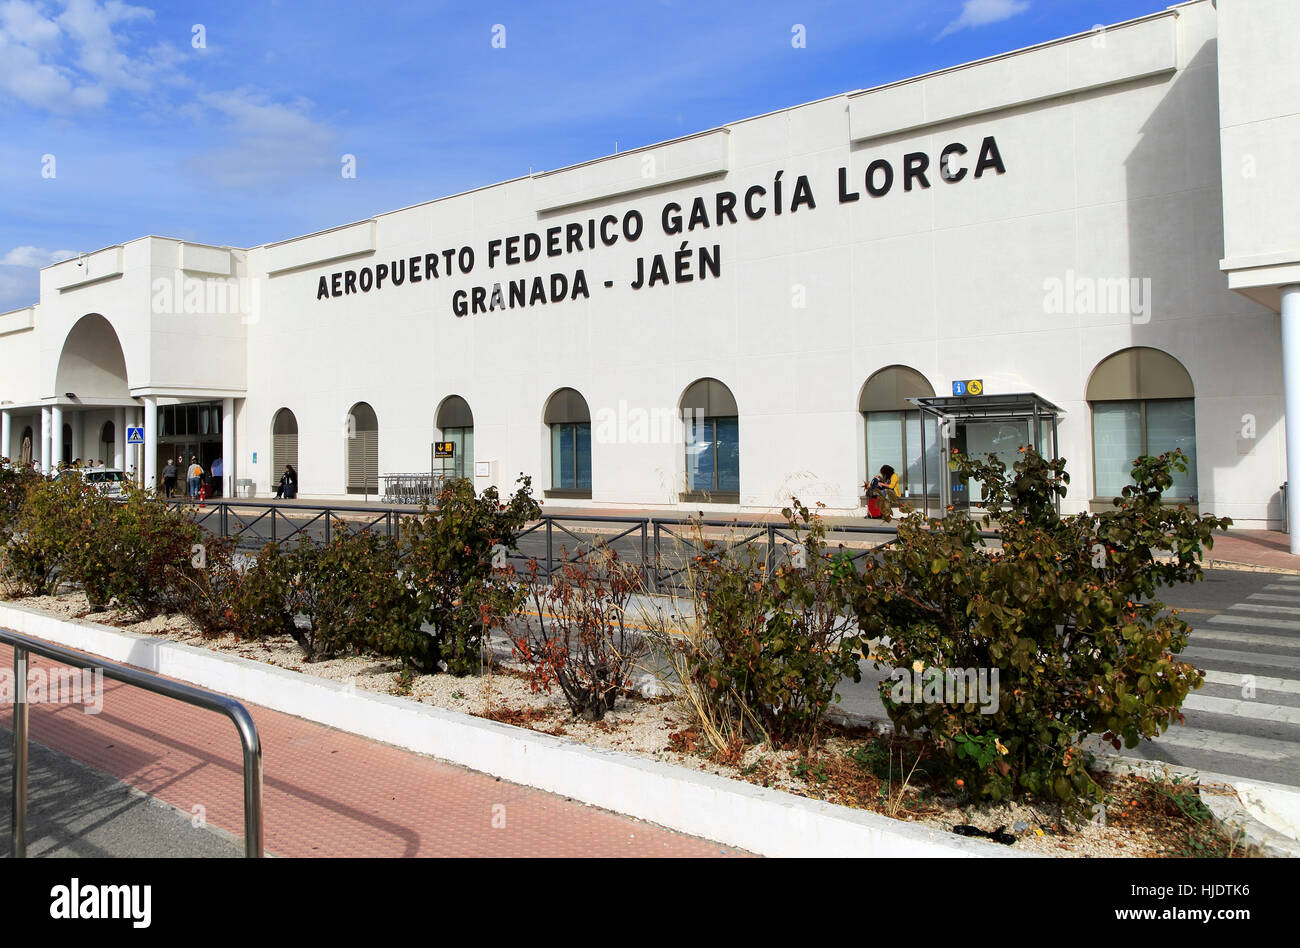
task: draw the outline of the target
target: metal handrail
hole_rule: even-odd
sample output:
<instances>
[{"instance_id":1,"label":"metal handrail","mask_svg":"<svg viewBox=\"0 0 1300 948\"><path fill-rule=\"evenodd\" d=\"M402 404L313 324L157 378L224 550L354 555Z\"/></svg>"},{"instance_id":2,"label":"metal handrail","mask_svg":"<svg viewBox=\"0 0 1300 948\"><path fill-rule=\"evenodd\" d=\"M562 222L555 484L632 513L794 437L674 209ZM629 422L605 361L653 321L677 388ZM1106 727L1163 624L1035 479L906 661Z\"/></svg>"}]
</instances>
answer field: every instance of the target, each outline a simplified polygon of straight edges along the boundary
<instances>
[{"instance_id":1,"label":"metal handrail","mask_svg":"<svg viewBox=\"0 0 1300 948\"><path fill-rule=\"evenodd\" d=\"M13 719L12 806L12 856L17 859L26 857L26 827L28 746L27 655L31 653L78 668L101 671L105 677L198 707L226 715L236 726L243 749L245 857L260 858L264 855L262 807L263 783L263 764L260 738L250 714L242 704L229 697L104 660L92 659L82 654L0 628L0 642L13 648L15 695Z\"/></svg>"},{"instance_id":2,"label":"metal handrail","mask_svg":"<svg viewBox=\"0 0 1300 948\"><path fill-rule=\"evenodd\" d=\"M696 537L686 536L691 529L725 532L732 543L766 545L766 569L774 570L779 546L795 541L789 525L783 521L743 517L639 516L545 513L519 530L518 540L535 536L545 547L537 557L544 577L549 583L555 570L573 562L582 546L628 541L634 550L639 545L640 565L648 586L656 591L672 586L687 567L668 560L678 553L691 549L698 551ZM416 508L409 505L347 505L283 503L224 499L208 502L208 508L197 521L206 526L215 518L218 535L235 538L242 547L249 542L279 541L297 536L330 542L334 519L360 521L361 527L382 529L386 536L396 536L400 519L436 512L437 508ZM899 531L895 525L856 523L828 523L826 538L857 564L896 540ZM844 541L872 537L888 538L884 544L857 550L844 550ZM556 534L577 541L577 549L555 548ZM512 559L530 559L518 543L507 555ZM979 530L981 538L997 539L997 531ZM267 521L271 526L269 538L256 528ZM668 539L677 549L671 552L664 550ZM323 538L311 534L323 525ZM286 533L280 537L277 527L282 522ZM176 507L189 506L183 500ZM583 534L604 534L598 537Z\"/></svg>"}]
</instances>

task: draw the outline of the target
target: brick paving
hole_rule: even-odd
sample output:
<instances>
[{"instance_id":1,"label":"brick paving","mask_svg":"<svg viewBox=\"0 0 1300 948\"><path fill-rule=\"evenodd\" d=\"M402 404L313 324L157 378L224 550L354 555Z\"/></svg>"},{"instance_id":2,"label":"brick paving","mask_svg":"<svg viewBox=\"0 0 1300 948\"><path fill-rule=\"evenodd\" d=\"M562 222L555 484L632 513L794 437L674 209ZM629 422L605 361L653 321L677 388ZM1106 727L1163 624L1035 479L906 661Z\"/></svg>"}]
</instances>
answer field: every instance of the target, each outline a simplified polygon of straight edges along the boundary
<instances>
[{"instance_id":1,"label":"brick paving","mask_svg":"<svg viewBox=\"0 0 1300 948\"><path fill-rule=\"evenodd\" d=\"M642 856L742 856L730 847L687 836L248 703L264 748L264 835L267 854L282 856ZM105 679L103 712L94 716L73 705L35 704L29 705L31 739L189 812L200 805L208 822L243 838L242 757L235 729L225 717ZM0 727L12 726L12 705L0 705ZM12 669L12 650L0 645L0 667ZM43 659L35 659L30 667L50 667Z\"/></svg>"},{"instance_id":2,"label":"brick paving","mask_svg":"<svg viewBox=\"0 0 1300 948\"><path fill-rule=\"evenodd\" d=\"M1300 573L1300 556L1290 554L1289 537L1285 533L1267 530L1230 530L1225 534L1216 535L1213 548L1206 556L1207 565L1218 564L1276 569Z\"/></svg>"}]
</instances>

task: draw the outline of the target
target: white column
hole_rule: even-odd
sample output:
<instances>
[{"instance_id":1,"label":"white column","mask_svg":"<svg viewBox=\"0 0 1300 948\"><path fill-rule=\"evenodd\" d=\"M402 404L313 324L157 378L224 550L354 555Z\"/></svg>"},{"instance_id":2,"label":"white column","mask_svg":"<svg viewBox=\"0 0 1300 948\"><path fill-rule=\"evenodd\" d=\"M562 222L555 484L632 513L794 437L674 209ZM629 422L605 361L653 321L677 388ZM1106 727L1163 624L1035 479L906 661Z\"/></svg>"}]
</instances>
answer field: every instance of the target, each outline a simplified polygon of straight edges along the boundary
<instances>
[{"instance_id":1,"label":"white column","mask_svg":"<svg viewBox=\"0 0 1300 948\"><path fill-rule=\"evenodd\" d=\"M1300 284L1281 288L1282 351L1284 376L1284 400L1288 488L1287 492L1290 550L1292 554L1300 555L1300 512L1296 508L1297 496L1300 492Z\"/></svg>"},{"instance_id":2,"label":"white column","mask_svg":"<svg viewBox=\"0 0 1300 948\"><path fill-rule=\"evenodd\" d=\"M111 463L114 468L121 470L126 470L126 453L125 448L126 430L126 410L123 406L115 409L114 426L114 434L113 457Z\"/></svg>"},{"instance_id":3,"label":"white column","mask_svg":"<svg viewBox=\"0 0 1300 948\"><path fill-rule=\"evenodd\" d=\"M60 406L55 405L51 407L51 469L57 469L62 462L64 445L63 430L63 413Z\"/></svg>"},{"instance_id":4,"label":"white column","mask_svg":"<svg viewBox=\"0 0 1300 948\"><path fill-rule=\"evenodd\" d=\"M50 442L51 406L41 406L41 425L39 459L40 471L48 473L50 469Z\"/></svg>"},{"instance_id":5,"label":"white column","mask_svg":"<svg viewBox=\"0 0 1300 948\"><path fill-rule=\"evenodd\" d=\"M14 460L16 453L12 449L12 422L10 409L0 410L0 456Z\"/></svg>"},{"instance_id":6,"label":"white column","mask_svg":"<svg viewBox=\"0 0 1300 948\"><path fill-rule=\"evenodd\" d=\"M149 490L157 490L157 456L158 450L157 401L155 396L145 396L143 408L144 446L144 460L143 467L145 488Z\"/></svg>"},{"instance_id":7,"label":"white column","mask_svg":"<svg viewBox=\"0 0 1300 948\"><path fill-rule=\"evenodd\" d=\"M235 399L226 397L222 402L222 450L223 478L221 489L223 498L230 498L234 496L236 468L235 457Z\"/></svg>"}]
</instances>

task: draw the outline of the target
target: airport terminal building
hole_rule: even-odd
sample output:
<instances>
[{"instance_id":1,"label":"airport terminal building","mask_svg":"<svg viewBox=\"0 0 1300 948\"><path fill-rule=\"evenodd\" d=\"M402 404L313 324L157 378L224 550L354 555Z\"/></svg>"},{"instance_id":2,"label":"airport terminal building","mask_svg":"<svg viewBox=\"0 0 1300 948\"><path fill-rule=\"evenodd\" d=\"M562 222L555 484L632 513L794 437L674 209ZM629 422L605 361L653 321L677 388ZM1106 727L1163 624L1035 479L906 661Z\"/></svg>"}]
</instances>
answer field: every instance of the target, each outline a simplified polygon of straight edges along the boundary
<instances>
[{"instance_id":1,"label":"airport terminal building","mask_svg":"<svg viewBox=\"0 0 1300 948\"><path fill-rule=\"evenodd\" d=\"M361 499L391 473L447 471L507 490L523 471L556 507L744 513L777 509L791 497L859 514L864 484L884 463L896 467L909 498L962 504L978 486L953 482L942 459L953 448L1012 457L1026 442L1068 458L1072 478L1064 511L1097 509L1122 489L1133 457L1180 447L1192 462L1172 493L1243 526L1280 527L1289 456L1300 474L1300 388L1300 211L1294 179L1300 144L1300 5L1289 0L1196 0L1135 20L928 75L772 112L683 138L431 201L299 238L243 249L147 236L44 268L36 305L0 316L0 453L50 466L79 457L134 467L152 484L169 456L221 459L225 494L268 496L287 462L299 470L301 495ZM127 446L126 428L139 425L144 445ZM436 443L452 442L451 458L433 456Z\"/></svg>"}]
</instances>

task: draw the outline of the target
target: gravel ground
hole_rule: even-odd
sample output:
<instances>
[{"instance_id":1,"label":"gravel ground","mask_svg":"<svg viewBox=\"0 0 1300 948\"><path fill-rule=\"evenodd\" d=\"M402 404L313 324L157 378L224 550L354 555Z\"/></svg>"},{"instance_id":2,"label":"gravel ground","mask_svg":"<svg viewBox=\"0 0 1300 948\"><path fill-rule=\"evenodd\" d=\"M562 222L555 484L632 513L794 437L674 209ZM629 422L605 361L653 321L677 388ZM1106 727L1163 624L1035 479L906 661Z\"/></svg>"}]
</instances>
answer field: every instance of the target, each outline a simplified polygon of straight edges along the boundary
<instances>
[{"instance_id":1,"label":"gravel ground","mask_svg":"<svg viewBox=\"0 0 1300 948\"><path fill-rule=\"evenodd\" d=\"M439 708L493 718L600 747L646 756L693 770L759 783L787 792L839 802L834 794L792 773L800 758L796 752L751 746L734 766L723 765L699 755L674 748L670 735L687 732L693 721L688 711L672 698L626 699L600 722L586 722L572 718L558 689L552 694L535 694L524 679L521 665L511 661L500 662L490 674L460 678L447 674L417 675L405 691L399 678L400 664L372 657L355 656L307 662L291 636L246 643L231 635L206 639L185 616L163 615L140 623L119 611L91 612L85 596L79 591L52 596L20 598L15 603L56 615L90 620L134 632L210 649L337 681L352 682L357 689L407 697ZM939 799L917 809L920 813L899 812L898 817L949 829L963 822L988 830L1025 824L1013 848L1053 856L1145 856L1158 854L1156 843L1144 830L1101 825L1067 816L1057 806L1014 803L965 807L954 800ZM818 760L842 760L854 742L835 735L827 740Z\"/></svg>"}]
</instances>

